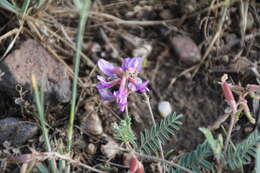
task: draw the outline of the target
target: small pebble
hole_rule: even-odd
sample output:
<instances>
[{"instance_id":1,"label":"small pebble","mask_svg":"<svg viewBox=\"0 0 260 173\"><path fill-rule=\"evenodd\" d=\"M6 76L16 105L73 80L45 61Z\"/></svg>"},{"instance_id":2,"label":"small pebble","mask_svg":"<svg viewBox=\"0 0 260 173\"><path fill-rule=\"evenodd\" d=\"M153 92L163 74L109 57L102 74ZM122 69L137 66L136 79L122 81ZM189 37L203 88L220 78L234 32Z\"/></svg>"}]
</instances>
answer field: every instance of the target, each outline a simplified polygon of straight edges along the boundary
<instances>
[{"instance_id":1,"label":"small pebble","mask_svg":"<svg viewBox=\"0 0 260 173\"><path fill-rule=\"evenodd\" d=\"M144 45L135 49L134 49L132 53L133 57L140 57L145 58L150 54L152 50L152 46L149 44L144 44Z\"/></svg>"},{"instance_id":2,"label":"small pebble","mask_svg":"<svg viewBox=\"0 0 260 173\"><path fill-rule=\"evenodd\" d=\"M112 137L106 136L106 140L108 141L105 145L101 145L101 151L108 159L112 159L117 155L115 154L119 153L119 144L115 143L117 142L111 138Z\"/></svg>"},{"instance_id":3,"label":"small pebble","mask_svg":"<svg viewBox=\"0 0 260 173\"><path fill-rule=\"evenodd\" d=\"M94 112L95 110L95 102L91 101L86 101L84 107L84 108L87 113Z\"/></svg>"},{"instance_id":4,"label":"small pebble","mask_svg":"<svg viewBox=\"0 0 260 173\"><path fill-rule=\"evenodd\" d=\"M101 47L100 44L96 43L93 43L91 49L92 54L93 53L97 53L101 51Z\"/></svg>"},{"instance_id":5,"label":"small pebble","mask_svg":"<svg viewBox=\"0 0 260 173\"><path fill-rule=\"evenodd\" d=\"M160 114L163 118L167 117L168 115L172 113L172 109L170 103L167 101L163 101L159 102L158 106L158 110Z\"/></svg>"},{"instance_id":6,"label":"small pebble","mask_svg":"<svg viewBox=\"0 0 260 173\"><path fill-rule=\"evenodd\" d=\"M159 14L162 19L167 20L174 18L173 17L172 12L171 14L171 10L167 9L165 9L161 11L160 14Z\"/></svg>"},{"instance_id":7,"label":"small pebble","mask_svg":"<svg viewBox=\"0 0 260 173\"><path fill-rule=\"evenodd\" d=\"M91 143L89 145L88 143L87 149L87 153L91 155L94 155L95 154L97 149L95 145Z\"/></svg>"},{"instance_id":8,"label":"small pebble","mask_svg":"<svg viewBox=\"0 0 260 173\"><path fill-rule=\"evenodd\" d=\"M103 134L103 130L102 123L99 117L96 112L93 112L91 113L82 119L81 124L80 126L83 131L83 133L86 132L84 133L89 133L93 135L98 135L96 136Z\"/></svg>"},{"instance_id":9,"label":"small pebble","mask_svg":"<svg viewBox=\"0 0 260 173\"><path fill-rule=\"evenodd\" d=\"M175 36L171 41L173 48L174 49L176 53L179 57L181 61L188 65L196 64L196 63L200 62L201 58L201 54L199 49L195 42L190 38L185 36Z\"/></svg>"}]
</instances>

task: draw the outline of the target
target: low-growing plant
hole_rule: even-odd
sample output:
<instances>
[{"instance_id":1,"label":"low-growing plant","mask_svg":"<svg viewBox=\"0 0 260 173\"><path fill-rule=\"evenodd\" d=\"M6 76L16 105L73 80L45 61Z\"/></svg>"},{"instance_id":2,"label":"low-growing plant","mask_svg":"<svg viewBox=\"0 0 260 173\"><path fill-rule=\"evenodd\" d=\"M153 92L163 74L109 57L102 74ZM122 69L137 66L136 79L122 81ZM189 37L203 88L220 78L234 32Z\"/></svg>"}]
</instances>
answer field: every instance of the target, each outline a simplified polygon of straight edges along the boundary
<instances>
[{"instance_id":1,"label":"low-growing plant","mask_svg":"<svg viewBox=\"0 0 260 173\"><path fill-rule=\"evenodd\" d=\"M253 125L257 122L252 115L247 104L246 96L249 95L255 99L258 99L257 95L260 90L260 86L256 85L249 85L245 88L236 85L232 85L226 82L227 76L225 75L222 79L221 83L226 100L231 108L230 111L219 119L212 125L207 128L200 128L199 130L205 135L206 139L203 143L198 145L195 150L192 151L179 157L177 166L169 166L168 164L167 172L172 173L187 172L191 171L192 172L201 173L204 168L212 172L222 172L222 169L236 170L239 169L243 172L243 166L249 163L254 159L256 159L256 173L259 169L259 159L256 151L260 141L260 135L257 128L245 139L241 142L236 144L232 143L231 139L231 133L234 126L238 120L244 114ZM172 114L153 126L150 130L144 130L140 135L140 145L137 144L137 140L131 128L131 119L128 117L120 122L120 124L115 126L114 130L116 131L115 135L117 139L126 144L127 149L132 149L138 153L149 154L158 153L161 144L165 143L175 131L179 129L181 122L178 120L183 116L181 115ZM218 138L214 138L212 131L220 127L221 125L230 115L231 117L231 125L224 144L223 136L219 133ZM235 92L239 97L238 101L236 101L233 92ZM181 169L177 167L181 165Z\"/></svg>"}]
</instances>

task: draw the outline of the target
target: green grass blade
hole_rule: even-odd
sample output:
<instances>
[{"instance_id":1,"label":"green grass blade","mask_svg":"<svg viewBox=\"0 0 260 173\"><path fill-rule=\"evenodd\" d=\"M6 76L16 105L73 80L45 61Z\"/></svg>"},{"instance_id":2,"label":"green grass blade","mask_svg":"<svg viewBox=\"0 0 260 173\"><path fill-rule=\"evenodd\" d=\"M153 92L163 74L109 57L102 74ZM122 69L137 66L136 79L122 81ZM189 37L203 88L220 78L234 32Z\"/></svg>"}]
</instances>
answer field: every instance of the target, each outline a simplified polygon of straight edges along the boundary
<instances>
[{"instance_id":1,"label":"green grass blade","mask_svg":"<svg viewBox=\"0 0 260 173\"><path fill-rule=\"evenodd\" d=\"M256 155L256 171L257 173L260 172L260 136L256 137L258 138L257 140L258 142L257 141ZM257 129L258 134L259 136L259 132Z\"/></svg>"},{"instance_id":2,"label":"green grass blade","mask_svg":"<svg viewBox=\"0 0 260 173\"><path fill-rule=\"evenodd\" d=\"M13 5L9 2L6 0L0 0L0 6L1 6L10 11L16 14L20 14L19 13L16 9L14 5Z\"/></svg>"},{"instance_id":3,"label":"green grass blade","mask_svg":"<svg viewBox=\"0 0 260 173\"><path fill-rule=\"evenodd\" d=\"M24 0L22 7L20 13L21 11L21 16L24 16L26 13L28 9L30 2L30 0Z\"/></svg>"},{"instance_id":4,"label":"green grass blade","mask_svg":"<svg viewBox=\"0 0 260 173\"><path fill-rule=\"evenodd\" d=\"M80 10L80 19L78 29L76 47L76 51L74 63L73 85L72 88L72 96L70 113L70 117L68 125L68 139L67 137L68 142L67 147L67 151L70 152L71 150L72 143L73 129L75 116L75 112L77 93L77 82L79 70L80 59L80 55L83 39L83 34L85 30L85 26L87 19L88 14L91 2L91 0L86 0L82 2L82 6Z\"/></svg>"},{"instance_id":5,"label":"green grass blade","mask_svg":"<svg viewBox=\"0 0 260 173\"><path fill-rule=\"evenodd\" d=\"M36 79L34 75L32 75L32 84L34 92L36 104L39 117L40 122L40 126L43 134L45 145L45 147L46 151L50 152L52 151L49 139L48 132L48 131L45 125L46 123L44 111L44 104L40 101L43 101L43 93L41 94L38 88L38 85ZM51 172L56 173L56 167L55 160L53 159L50 160Z\"/></svg>"},{"instance_id":6,"label":"green grass blade","mask_svg":"<svg viewBox=\"0 0 260 173\"><path fill-rule=\"evenodd\" d=\"M49 173L48 169L41 163L37 163L36 165L37 169L41 172L39 173Z\"/></svg>"}]
</instances>

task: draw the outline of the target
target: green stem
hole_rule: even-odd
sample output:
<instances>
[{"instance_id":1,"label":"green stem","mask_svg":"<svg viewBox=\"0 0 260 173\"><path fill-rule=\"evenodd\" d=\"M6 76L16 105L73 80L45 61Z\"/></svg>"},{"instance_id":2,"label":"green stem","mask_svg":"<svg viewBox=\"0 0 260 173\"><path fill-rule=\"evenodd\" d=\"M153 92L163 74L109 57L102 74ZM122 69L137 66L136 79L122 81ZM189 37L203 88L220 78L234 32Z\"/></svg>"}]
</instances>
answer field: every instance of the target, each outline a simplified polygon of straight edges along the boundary
<instances>
[{"instance_id":1,"label":"green stem","mask_svg":"<svg viewBox=\"0 0 260 173\"><path fill-rule=\"evenodd\" d=\"M70 113L70 117L68 125L67 134L68 132L67 145L67 152L71 152L72 143L73 129L75 116L75 112L77 93L77 80L79 71L80 57L81 47L83 40L83 36L85 29L85 27L89 10L88 10L90 6L91 2L91 0L84 0L81 5L82 5L81 9L80 10L80 21L79 23L77 36L76 49L75 59L74 66L73 82L72 91L72 96Z\"/></svg>"},{"instance_id":2,"label":"green stem","mask_svg":"<svg viewBox=\"0 0 260 173\"><path fill-rule=\"evenodd\" d=\"M45 147L46 151L51 152L52 152L51 146L49 140L48 134L48 130L45 125L46 123L44 111L43 96L43 91L39 92L39 91L36 79L33 75L32 77L33 89L34 90L36 103L38 113L40 122L40 126L43 134L45 145ZM51 171L52 173L56 173L56 164L54 159L51 159L50 161Z\"/></svg>"},{"instance_id":3,"label":"green stem","mask_svg":"<svg viewBox=\"0 0 260 173\"><path fill-rule=\"evenodd\" d=\"M149 97L146 93L142 94L145 96L146 102L147 105L151 116L152 121L154 126L156 126L156 124L153 113L150 102ZM163 149L161 143L160 144L159 148L160 150L160 154L162 159L165 160L164 157ZM166 169L166 167L164 163L162 164L163 168L163 172L165 173Z\"/></svg>"}]
</instances>

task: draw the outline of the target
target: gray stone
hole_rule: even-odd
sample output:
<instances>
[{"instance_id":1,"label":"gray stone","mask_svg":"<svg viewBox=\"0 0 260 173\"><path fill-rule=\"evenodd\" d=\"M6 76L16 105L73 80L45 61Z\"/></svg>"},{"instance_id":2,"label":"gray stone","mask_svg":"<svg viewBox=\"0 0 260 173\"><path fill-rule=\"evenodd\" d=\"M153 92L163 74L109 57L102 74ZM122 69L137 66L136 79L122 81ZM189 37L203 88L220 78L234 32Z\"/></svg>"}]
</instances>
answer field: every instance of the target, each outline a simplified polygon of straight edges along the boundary
<instances>
[{"instance_id":1,"label":"gray stone","mask_svg":"<svg viewBox=\"0 0 260 173\"><path fill-rule=\"evenodd\" d=\"M60 102L69 102L71 95L71 83L65 67L64 65L54 59L37 41L30 39L21 44L20 48L14 51L3 60L0 64L0 70L3 74L0 81L0 90L5 92L9 95L13 96L16 92L15 89L18 84L23 86L23 90L28 90L29 95L32 96L31 83L31 77L33 73L36 77L38 83L43 85L44 94L47 101L53 100L57 100Z\"/></svg>"},{"instance_id":2,"label":"gray stone","mask_svg":"<svg viewBox=\"0 0 260 173\"><path fill-rule=\"evenodd\" d=\"M0 120L0 144L3 144L3 142L7 141L11 143L13 145L17 145L25 143L26 141L36 135L38 130L38 127L33 123L25 121L21 121L17 119L12 117L10 117Z\"/></svg>"}]
</instances>

